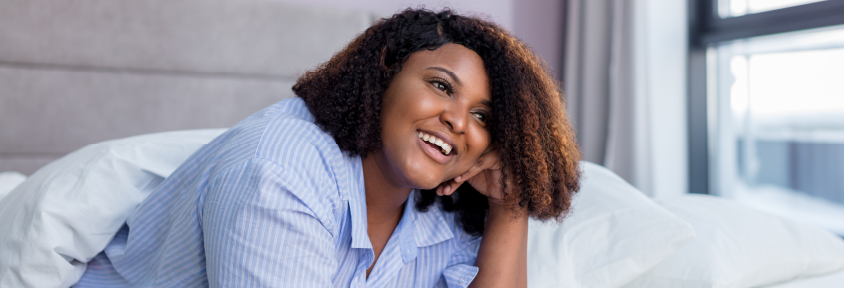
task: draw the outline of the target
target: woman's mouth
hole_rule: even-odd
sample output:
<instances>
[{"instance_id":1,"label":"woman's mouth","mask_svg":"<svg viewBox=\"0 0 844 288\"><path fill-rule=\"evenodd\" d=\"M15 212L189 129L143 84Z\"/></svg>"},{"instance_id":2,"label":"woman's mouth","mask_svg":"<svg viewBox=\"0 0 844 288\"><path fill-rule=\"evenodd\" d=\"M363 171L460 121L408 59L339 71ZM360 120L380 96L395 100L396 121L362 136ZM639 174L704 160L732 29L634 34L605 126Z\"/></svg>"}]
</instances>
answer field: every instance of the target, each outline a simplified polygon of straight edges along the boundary
<instances>
[{"instance_id":1,"label":"woman's mouth","mask_svg":"<svg viewBox=\"0 0 844 288\"><path fill-rule=\"evenodd\" d=\"M438 162L445 164L454 156L453 150L453 146L432 135L421 131L417 131L418 140L423 149L429 156Z\"/></svg>"},{"instance_id":2,"label":"woman's mouth","mask_svg":"<svg viewBox=\"0 0 844 288\"><path fill-rule=\"evenodd\" d=\"M452 150L452 146L448 144L443 142L442 140L424 132L418 131L417 136L424 141L432 145L439 150L441 154L448 156Z\"/></svg>"}]
</instances>

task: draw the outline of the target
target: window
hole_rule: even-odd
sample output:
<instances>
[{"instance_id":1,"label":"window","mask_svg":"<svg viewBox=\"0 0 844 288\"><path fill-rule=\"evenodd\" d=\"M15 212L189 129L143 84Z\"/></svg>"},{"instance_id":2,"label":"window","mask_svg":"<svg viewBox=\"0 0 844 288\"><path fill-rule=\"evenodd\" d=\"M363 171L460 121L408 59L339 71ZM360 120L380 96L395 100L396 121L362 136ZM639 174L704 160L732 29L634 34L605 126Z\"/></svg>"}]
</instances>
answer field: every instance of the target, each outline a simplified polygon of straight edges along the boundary
<instances>
[{"instance_id":1,"label":"window","mask_svg":"<svg viewBox=\"0 0 844 288\"><path fill-rule=\"evenodd\" d=\"M810 3L824 1L822 0L720 0L717 5L718 9L718 17L723 18L736 17L745 15L786 8Z\"/></svg>"},{"instance_id":2,"label":"window","mask_svg":"<svg viewBox=\"0 0 844 288\"><path fill-rule=\"evenodd\" d=\"M772 213L827 229L844 236L844 79L844 20L844 1L778 0L712 0L708 1L693 1L690 58L690 160L690 171L697 172L692 182L706 187L689 187L692 191L720 195Z\"/></svg>"},{"instance_id":3,"label":"window","mask_svg":"<svg viewBox=\"0 0 844 288\"><path fill-rule=\"evenodd\" d=\"M715 70L718 107L715 136L718 140L713 142L718 193L757 208L814 224L844 235L844 80L844 26L817 31L793 33L738 40L717 45L713 48L715 60L711 69Z\"/></svg>"}]
</instances>

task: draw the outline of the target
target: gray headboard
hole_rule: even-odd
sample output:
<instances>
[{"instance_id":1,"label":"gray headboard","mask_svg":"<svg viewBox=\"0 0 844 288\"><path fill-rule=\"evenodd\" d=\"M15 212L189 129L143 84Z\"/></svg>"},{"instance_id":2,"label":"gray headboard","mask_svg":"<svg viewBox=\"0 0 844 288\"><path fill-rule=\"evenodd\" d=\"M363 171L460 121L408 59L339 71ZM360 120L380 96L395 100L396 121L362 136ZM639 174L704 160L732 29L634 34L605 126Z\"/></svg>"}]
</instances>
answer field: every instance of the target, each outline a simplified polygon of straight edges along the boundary
<instances>
[{"instance_id":1,"label":"gray headboard","mask_svg":"<svg viewBox=\"0 0 844 288\"><path fill-rule=\"evenodd\" d=\"M29 175L45 164L87 144L144 133L184 129L229 127L251 114L284 98L292 97L291 87L298 75L325 61L375 20L375 15L367 12L334 10L275 2L253 1L157 0L0 0L0 171L18 171Z\"/></svg>"}]
</instances>

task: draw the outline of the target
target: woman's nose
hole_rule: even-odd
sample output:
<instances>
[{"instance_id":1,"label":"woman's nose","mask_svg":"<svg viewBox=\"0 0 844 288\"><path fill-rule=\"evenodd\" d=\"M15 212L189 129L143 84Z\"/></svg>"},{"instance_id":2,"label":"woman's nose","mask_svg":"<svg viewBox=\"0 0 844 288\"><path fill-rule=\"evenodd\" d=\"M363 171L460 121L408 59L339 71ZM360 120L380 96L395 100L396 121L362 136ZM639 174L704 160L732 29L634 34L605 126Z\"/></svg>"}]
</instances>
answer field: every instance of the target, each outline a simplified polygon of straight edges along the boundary
<instances>
[{"instance_id":1,"label":"woman's nose","mask_svg":"<svg viewBox=\"0 0 844 288\"><path fill-rule=\"evenodd\" d=\"M468 110L464 109L461 105L455 103L448 106L443 112L440 117L441 121L454 133L458 134L462 134L465 132L467 117L469 113Z\"/></svg>"}]
</instances>

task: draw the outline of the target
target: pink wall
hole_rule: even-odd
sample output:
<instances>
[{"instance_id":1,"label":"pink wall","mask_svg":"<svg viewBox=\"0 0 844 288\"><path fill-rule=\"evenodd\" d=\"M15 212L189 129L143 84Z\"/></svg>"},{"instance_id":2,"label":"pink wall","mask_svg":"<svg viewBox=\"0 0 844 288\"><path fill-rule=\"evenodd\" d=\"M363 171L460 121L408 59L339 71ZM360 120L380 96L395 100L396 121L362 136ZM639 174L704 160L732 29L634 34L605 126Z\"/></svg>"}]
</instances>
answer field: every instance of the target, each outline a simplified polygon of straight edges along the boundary
<instances>
[{"instance_id":1,"label":"pink wall","mask_svg":"<svg viewBox=\"0 0 844 288\"><path fill-rule=\"evenodd\" d=\"M435 10L445 7L449 7L458 12L471 14L478 13L482 15L491 17L490 19L509 29L513 28L514 19L513 21L512 3L516 0L468 0L454 1L432 0L416 0L414 1L402 0L295 0L272 0L276 1L309 4L310 5L323 5L327 7L332 7L372 11L387 16L391 15L408 7L418 7L423 5L427 8Z\"/></svg>"},{"instance_id":2,"label":"pink wall","mask_svg":"<svg viewBox=\"0 0 844 288\"><path fill-rule=\"evenodd\" d=\"M514 0L511 4L513 12L514 24L512 30L515 35L520 38L533 48L535 53L539 54L546 62L552 73L559 78L562 67L563 43L563 27L564 23L563 10L563 0L526 0L516 1Z\"/></svg>"},{"instance_id":3,"label":"pink wall","mask_svg":"<svg viewBox=\"0 0 844 288\"><path fill-rule=\"evenodd\" d=\"M388 16L407 7L417 7L423 5L428 8L435 10L444 7L449 7L462 14L474 14L493 21L504 27L531 46L537 54L545 60L552 72L556 74L561 69L562 41L562 0L464 0L458 1L424 0L411 1L401 0L271 0L276 1L298 3L331 7L369 11Z\"/></svg>"}]
</instances>

